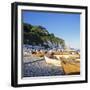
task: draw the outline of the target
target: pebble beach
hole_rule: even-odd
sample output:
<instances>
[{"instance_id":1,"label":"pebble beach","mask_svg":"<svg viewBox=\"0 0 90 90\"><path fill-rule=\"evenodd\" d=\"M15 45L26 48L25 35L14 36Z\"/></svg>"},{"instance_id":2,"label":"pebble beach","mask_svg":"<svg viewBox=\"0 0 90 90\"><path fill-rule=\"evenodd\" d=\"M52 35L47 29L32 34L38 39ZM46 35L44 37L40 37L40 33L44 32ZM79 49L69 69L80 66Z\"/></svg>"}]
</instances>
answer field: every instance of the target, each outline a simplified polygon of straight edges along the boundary
<instances>
[{"instance_id":1,"label":"pebble beach","mask_svg":"<svg viewBox=\"0 0 90 90\"><path fill-rule=\"evenodd\" d=\"M27 58L24 58L23 63L22 74L23 72L23 77L31 77L44 76L53 76L60 75L64 75L63 69L60 67L49 64L47 64L44 58L42 59L38 59L37 61L35 57L35 59L29 58L25 57Z\"/></svg>"}]
</instances>

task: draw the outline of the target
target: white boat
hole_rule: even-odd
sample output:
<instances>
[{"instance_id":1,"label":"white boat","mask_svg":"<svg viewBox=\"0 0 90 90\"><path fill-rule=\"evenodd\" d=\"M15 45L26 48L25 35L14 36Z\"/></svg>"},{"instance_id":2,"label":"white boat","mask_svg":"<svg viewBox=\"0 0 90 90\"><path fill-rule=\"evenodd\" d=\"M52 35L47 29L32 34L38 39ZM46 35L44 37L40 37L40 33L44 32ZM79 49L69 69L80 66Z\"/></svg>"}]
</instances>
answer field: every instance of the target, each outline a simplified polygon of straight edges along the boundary
<instances>
[{"instance_id":1,"label":"white boat","mask_svg":"<svg viewBox=\"0 0 90 90\"><path fill-rule=\"evenodd\" d=\"M80 59L79 59L74 60L80 62Z\"/></svg>"},{"instance_id":2,"label":"white boat","mask_svg":"<svg viewBox=\"0 0 90 90\"><path fill-rule=\"evenodd\" d=\"M57 66L61 66L61 60L59 59L48 58L47 56L44 56L46 63L51 64Z\"/></svg>"}]
</instances>

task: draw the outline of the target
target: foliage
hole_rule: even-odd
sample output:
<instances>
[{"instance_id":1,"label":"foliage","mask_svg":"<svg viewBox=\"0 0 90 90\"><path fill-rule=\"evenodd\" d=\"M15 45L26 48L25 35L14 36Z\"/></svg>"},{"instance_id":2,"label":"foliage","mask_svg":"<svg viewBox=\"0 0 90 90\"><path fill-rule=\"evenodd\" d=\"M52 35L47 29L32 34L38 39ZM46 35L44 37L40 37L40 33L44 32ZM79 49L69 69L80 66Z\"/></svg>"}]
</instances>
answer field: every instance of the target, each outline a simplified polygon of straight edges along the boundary
<instances>
[{"instance_id":1,"label":"foliage","mask_svg":"<svg viewBox=\"0 0 90 90\"><path fill-rule=\"evenodd\" d=\"M30 24L24 23L23 22L23 26L24 34L23 32L24 36L24 44L36 45L45 46L43 47L48 48L52 46L59 46L62 45L60 46L64 48L65 44L65 41L63 39L56 37L53 33L49 33L47 29L42 26L35 26Z\"/></svg>"}]
</instances>

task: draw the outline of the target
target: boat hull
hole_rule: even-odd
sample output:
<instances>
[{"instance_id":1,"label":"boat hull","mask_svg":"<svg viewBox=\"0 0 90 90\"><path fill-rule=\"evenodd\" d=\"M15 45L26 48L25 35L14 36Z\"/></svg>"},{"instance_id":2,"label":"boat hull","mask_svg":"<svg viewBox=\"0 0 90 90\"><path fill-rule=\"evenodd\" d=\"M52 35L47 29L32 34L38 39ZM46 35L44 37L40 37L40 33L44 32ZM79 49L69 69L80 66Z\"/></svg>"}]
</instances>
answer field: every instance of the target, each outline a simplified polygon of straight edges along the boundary
<instances>
[{"instance_id":1,"label":"boat hull","mask_svg":"<svg viewBox=\"0 0 90 90\"><path fill-rule=\"evenodd\" d=\"M80 74L80 63L73 63L65 61L63 62L62 60L62 64L61 62L62 66L63 69L65 74L67 75L71 75L72 73L72 75L75 74Z\"/></svg>"},{"instance_id":2,"label":"boat hull","mask_svg":"<svg viewBox=\"0 0 90 90\"><path fill-rule=\"evenodd\" d=\"M44 56L46 63L51 64L57 66L61 66L61 60L59 59L60 60L56 59L52 59L45 56Z\"/></svg>"}]
</instances>

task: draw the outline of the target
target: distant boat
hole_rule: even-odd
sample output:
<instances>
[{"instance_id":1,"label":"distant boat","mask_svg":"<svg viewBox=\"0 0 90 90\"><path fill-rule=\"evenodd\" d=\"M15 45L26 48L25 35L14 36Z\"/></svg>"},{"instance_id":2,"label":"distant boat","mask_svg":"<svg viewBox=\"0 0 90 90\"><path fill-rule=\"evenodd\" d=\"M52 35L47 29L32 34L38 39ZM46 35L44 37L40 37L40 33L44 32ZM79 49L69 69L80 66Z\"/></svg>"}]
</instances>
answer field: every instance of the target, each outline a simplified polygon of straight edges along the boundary
<instances>
[{"instance_id":1,"label":"distant boat","mask_svg":"<svg viewBox=\"0 0 90 90\"><path fill-rule=\"evenodd\" d=\"M46 56L44 56L46 63L51 64L57 66L61 66L61 60L59 59L50 58Z\"/></svg>"}]
</instances>

